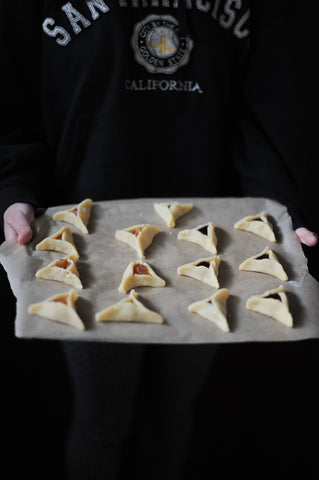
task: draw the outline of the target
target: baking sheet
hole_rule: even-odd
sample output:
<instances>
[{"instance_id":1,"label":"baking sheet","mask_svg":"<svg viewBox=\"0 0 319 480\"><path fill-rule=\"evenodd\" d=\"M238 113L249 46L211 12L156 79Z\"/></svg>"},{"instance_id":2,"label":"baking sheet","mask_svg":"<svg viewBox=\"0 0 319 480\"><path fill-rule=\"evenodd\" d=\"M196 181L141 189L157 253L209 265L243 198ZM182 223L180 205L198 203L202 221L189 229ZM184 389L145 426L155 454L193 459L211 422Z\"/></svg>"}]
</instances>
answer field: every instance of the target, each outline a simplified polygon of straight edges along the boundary
<instances>
[{"instance_id":1,"label":"baking sheet","mask_svg":"<svg viewBox=\"0 0 319 480\"><path fill-rule=\"evenodd\" d=\"M39 302L53 295L69 291L71 287L56 281L36 279L36 270L65 255L58 252L36 251L36 244L62 227L65 223L52 220L56 211L71 207L67 205L52 207L35 220L33 240L27 246L19 246L16 241L4 242L0 247L0 260L7 273L12 290L17 300L15 331L17 337L32 338L143 343L214 343L258 341L293 341L319 337L319 283L308 273L307 260L293 231L291 220L284 206L272 200L261 198L175 198L163 199L140 199L94 202L88 227L90 234L84 235L75 227L71 226L76 246L80 255L77 266L83 286L82 290L74 288L80 296L75 306L87 329L83 331L33 315L28 315L28 306L32 303ZM128 262L137 260L137 254L133 249L115 238L115 230L143 223L155 224L161 229L146 252L146 260L160 277L166 280L165 288L141 287L136 288L140 301L147 307L160 313L164 319L163 325L111 322L95 323L95 313L126 297L117 290ZM188 304L211 296L216 289L191 278L178 276L176 272L179 266L210 255L207 251L195 244L177 239L178 232L182 229L195 227L212 220L216 227L218 253L221 258L219 273L220 288L229 288L230 296L227 303L230 332L224 333L213 323L187 310ZM248 297L277 287L284 284L294 322L294 328L288 328L271 318L246 310L245 304ZM275 252L287 273L290 281L283 282L271 276L260 273L239 271L238 265L245 259L262 251L267 245ZM274 227L278 243L271 243L248 232L238 231L233 228L235 222L245 216L257 214L265 210ZM153 208L154 201L175 201L194 204L193 210L177 220L176 228L168 228Z\"/></svg>"}]
</instances>

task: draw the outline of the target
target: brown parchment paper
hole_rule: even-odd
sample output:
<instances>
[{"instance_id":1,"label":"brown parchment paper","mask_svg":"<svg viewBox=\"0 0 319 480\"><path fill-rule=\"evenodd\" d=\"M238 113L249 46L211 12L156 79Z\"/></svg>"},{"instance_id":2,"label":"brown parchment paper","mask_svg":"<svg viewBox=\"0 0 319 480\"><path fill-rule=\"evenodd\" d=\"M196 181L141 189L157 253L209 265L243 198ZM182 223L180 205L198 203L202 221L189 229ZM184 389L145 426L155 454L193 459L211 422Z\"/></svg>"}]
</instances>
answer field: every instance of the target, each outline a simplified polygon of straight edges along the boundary
<instances>
[{"instance_id":1,"label":"brown parchment paper","mask_svg":"<svg viewBox=\"0 0 319 480\"><path fill-rule=\"evenodd\" d=\"M75 306L86 327L83 331L33 315L28 315L28 306L56 294L69 291L71 287L59 282L35 278L36 270L65 255L58 252L36 251L36 244L46 237L56 232L65 223L53 221L53 213L72 205L52 207L34 221L34 238L27 246L19 246L16 241L4 242L0 248L0 260L7 273L12 290L17 300L15 331L17 337L50 339L144 343L211 343L265 341L293 341L319 337L319 284L308 272L307 261L292 228L291 220L285 207L274 201L262 198L184 198L119 200L93 203L89 225L89 234L85 235L71 225L74 240L80 256L77 265L83 286L83 290L75 289L80 296ZM166 282L165 288L138 287L139 299L145 306L160 313L164 319L164 325L110 322L95 323L95 313L126 297L118 290L126 265L138 258L134 250L115 238L115 230L143 223L156 224L161 230L145 253L145 259ZM195 244L177 239L178 232L182 229L195 227L209 221L215 222L219 253L221 260L219 275L220 287L229 288L230 296L227 303L230 332L224 333L213 323L187 310L188 304L210 296L216 289L191 278L177 275L177 268L181 265L210 255L207 251ZM294 328L288 328L271 318L246 310L245 304L248 297L276 287L282 284L285 288L294 322ZM284 282L265 274L239 271L239 264L248 257L261 252L267 245L275 252L288 274L289 282ZM238 231L233 228L234 223L244 216L257 214L263 210L267 212L277 238L277 243L271 243L248 232ZM155 201L174 201L194 204L193 210L178 220L175 228L168 228L152 207Z\"/></svg>"}]
</instances>

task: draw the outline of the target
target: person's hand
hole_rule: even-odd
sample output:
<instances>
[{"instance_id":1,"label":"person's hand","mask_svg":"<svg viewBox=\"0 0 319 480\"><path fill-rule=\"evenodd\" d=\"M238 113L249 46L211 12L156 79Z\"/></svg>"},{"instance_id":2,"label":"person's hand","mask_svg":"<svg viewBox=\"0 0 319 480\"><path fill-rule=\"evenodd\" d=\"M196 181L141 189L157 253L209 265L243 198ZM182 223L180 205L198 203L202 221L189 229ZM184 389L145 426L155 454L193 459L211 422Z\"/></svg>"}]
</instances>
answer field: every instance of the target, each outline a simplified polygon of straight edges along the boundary
<instances>
[{"instance_id":1,"label":"person's hand","mask_svg":"<svg viewBox=\"0 0 319 480\"><path fill-rule=\"evenodd\" d=\"M31 225L34 220L34 212L33 208L30 204L24 203L14 203L8 207L4 214L4 228L5 240L10 240L14 238L21 244L25 244L31 240L33 233Z\"/></svg>"},{"instance_id":2,"label":"person's hand","mask_svg":"<svg viewBox=\"0 0 319 480\"><path fill-rule=\"evenodd\" d=\"M295 230L295 232L300 242L305 245L310 247L315 246L318 242L318 235L304 227L300 227Z\"/></svg>"}]
</instances>

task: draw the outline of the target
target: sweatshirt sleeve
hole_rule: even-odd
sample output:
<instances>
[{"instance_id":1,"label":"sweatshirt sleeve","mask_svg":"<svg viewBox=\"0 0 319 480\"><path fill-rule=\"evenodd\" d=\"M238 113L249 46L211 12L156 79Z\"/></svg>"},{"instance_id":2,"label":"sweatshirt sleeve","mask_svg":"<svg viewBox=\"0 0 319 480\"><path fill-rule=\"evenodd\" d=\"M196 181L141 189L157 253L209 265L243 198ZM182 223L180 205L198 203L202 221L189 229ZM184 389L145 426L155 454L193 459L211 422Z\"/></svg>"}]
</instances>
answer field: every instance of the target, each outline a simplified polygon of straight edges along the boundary
<instances>
[{"instance_id":1,"label":"sweatshirt sleeve","mask_svg":"<svg viewBox=\"0 0 319 480\"><path fill-rule=\"evenodd\" d=\"M235 160L240 173L243 190L246 196L261 196L277 200L286 206L292 218L294 227L303 226L303 211L300 199L300 187L299 183L301 165L297 157L297 97L294 42L295 34L295 2L288 0L281 1L273 0L251 0L251 38L243 82L241 99L238 108L238 141L235 153Z\"/></svg>"},{"instance_id":2,"label":"sweatshirt sleeve","mask_svg":"<svg viewBox=\"0 0 319 480\"><path fill-rule=\"evenodd\" d=\"M32 2L0 0L0 76L1 80L0 99L1 112L0 129L0 221L3 228L3 213L9 205L15 202L26 202L38 207L41 203L42 191L45 186L45 173L48 168L48 150L45 140L41 119L41 44L40 40L41 30L41 1Z\"/></svg>"}]
</instances>

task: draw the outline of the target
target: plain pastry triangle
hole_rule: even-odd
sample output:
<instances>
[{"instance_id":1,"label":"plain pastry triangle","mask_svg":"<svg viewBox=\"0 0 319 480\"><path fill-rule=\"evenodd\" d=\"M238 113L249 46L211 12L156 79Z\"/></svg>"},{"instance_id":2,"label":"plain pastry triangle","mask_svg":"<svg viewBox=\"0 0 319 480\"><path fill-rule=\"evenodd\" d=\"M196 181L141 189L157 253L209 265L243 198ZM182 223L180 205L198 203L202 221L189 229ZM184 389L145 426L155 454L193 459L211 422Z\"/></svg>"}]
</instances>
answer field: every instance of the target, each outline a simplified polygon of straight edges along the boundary
<instances>
[{"instance_id":1,"label":"plain pastry triangle","mask_svg":"<svg viewBox=\"0 0 319 480\"><path fill-rule=\"evenodd\" d=\"M154 203L154 207L155 211L159 214L169 228L174 228L176 224L176 220L187 213L193 208L193 204L186 204L182 205L176 202L170 202L172 203L165 202L160 203Z\"/></svg>"},{"instance_id":2,"label":"plain pastry triangle","mask_svg":"<svg viewBox=\"0 0 319 480\"><path fill-rule=\"evenodd\" d=\"M284 291L283 285L273 290L269 290L260 295L256 295L249 298L246 303L246 308L255 312L269 316L275 319L283 324L288 327L293 327L293 321L292 316L289 310L289 306L287 297Z\"/></svg>"},{"instance_id":3,"label":"plain pastry triangle","mask_svg":"<svg viewBox=\"0 0 319 480\"><path fill-rule=\"evenodd\" d=\"M74 243L72 232L69 226L63 226L59 231L52 235L44 239L36 245L36 250L49 250L61 252L69 255L73 255L75 258L79 258L79 255Z\"/></svg>"},{"instance_id":4,"label":"plain pastry triangle","mask_svg":"<svg viewBox=\"0 0 319 480\"><path fill-rule=\"evenodd\" d=\"M190 263L180 266L177 270L178 275L182 275L190 277L201 281L214 287L219 288L218 273L220 262L220 256L214 256L207 258L202 258Z\"/></svg>"},{"instance_id":5,"label":"plain pastry triangle","mask_svg":"<svg viewBox=\"0 0 319 480\"><path fill-rule=\"evenodd\" d=\"M188 306L188 310L201 316L215 323L219 328L225 332L229 332L230 330L229 325L227 321L227 309L226 304L229 296L229 292L227 288L222 288L216 292L216 293L205 299L194 303Z\"/></svg>"},{"instance_id":6,"label":"plain pastry triangle","mask_svg":"<svg viewBox=\"0 0 319 480\"><path fill-rule=\"evenodd\" d=\"M140 258L144 258L144 253L147 247L152 243L153 239L160 231L158 227L154 225L146 224L142 224L138 225L135 225L121 230L117 230L115 235L117 239L127 244L132 248L136 250L137 253Z\"/></svg>"},{"instance_id":7,"label":"plain pastry triangle","mask_svg":"<svg viewBox=\"0 0 319 480\"><path fill-rule=\"evenodd\" d=\"M110 321L133 322L153 323L162 324L163 320L162 316L155 312L148 309L137 299L138 295L133 289L128 296L124 299L97 313L96 316L96 321L99 322Z\"/></svg>"},{"instance_id":8,"label":"plain pastry triangle","mask_svg":"<svg viewBox=\"0 0 319 480\"><path fill-rule=\"evenodd\" d=\"M63 221L67 223L71 224L78 228L81 231L86 234L88 234L87 226L89 221L91 211L92 201L91 199L86 199L77 205L69 209L60 211L56 213L53 217L54 220Z\"/></svg>"},{"instance_id":9,"label":"plain pastry triangle","mask_svg":"<svg viewBox=\"0 0 319 480\"><path fill-rule=\"evenodd\" d=\"M192 229L187 229L180 231L178 235L178 239L185 240L197 244L201 246L213 254L217 254L217 237L215 231L215 226L212 222L208 222L208 223L198 226Z\"/></svg>"},{"instance_id":10,"label":"plain pastry triangle","mask_svg":"<svg viewBox=\"0 0 319 480\"><path fill-rule=\"evenodd\" d=\"M51 297L41 302L30 305L28 309L28 313L40 316L51 320L69 325L77 328L81 330L85 330L85 327L75 308L75 302L78 298L77 292L71 290L67 293L59 294Z\"/></svg>"},{"instance_id":11,"label":"plain pastry triangle","mask_svg":"<svg viewBox=\"0 0 319 480\"><path fill-rule=\"evenodd\" d=\"M283 281L287 281L288 277L274 252L267 246L264 250L256 255L246 259L245 261L240 264L239 269L243 271L258 272L268 274L278 278Z\"/></svg>"},{"instance_id":12,"label":"plain pastry triangle","mask_svg":"<svg viewBox=\"0 0 319 480\"><path fill-rule=\"evenodd\" d=\"M267 213L264 211L254 216L247 216L243 218L235 223L234 228L238 230L242 230L250 232L256 235L272 242L277 242L273 230L273 228L267 217Z\"/></svg>"},{"instance_id":13,"label":"plain pastry triangle","mask_svg":"<svg viewBox=\"0 0 319 480\"><path fill-rule=\"evenodd\" d=\"M82 284L79 277L79 273L75 264L76 258L71 255L52 262L48 265L42 268L36 272L36 277L42 279L59 281L73 286L78 288L82 288Z\"/></svg>"},{"instance_id":14,"label":"plain pastry triangle","mask_svg":"<svg viewBox=\"0 0 319 480\"><path fill-rule=\"evenodd\" d=\"M122 280L118 290L122 293L125 293L131 289L139 286L160 287L165 287L165 281L156 274L149 264L141 260L134 262L129 263L129 264L124 272Z\"/></svg>"}]
</instances>

